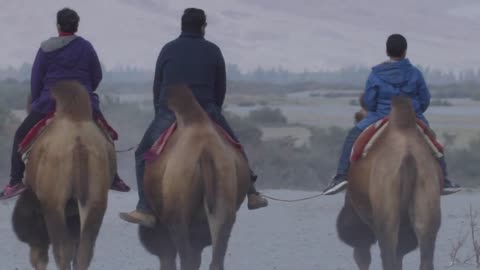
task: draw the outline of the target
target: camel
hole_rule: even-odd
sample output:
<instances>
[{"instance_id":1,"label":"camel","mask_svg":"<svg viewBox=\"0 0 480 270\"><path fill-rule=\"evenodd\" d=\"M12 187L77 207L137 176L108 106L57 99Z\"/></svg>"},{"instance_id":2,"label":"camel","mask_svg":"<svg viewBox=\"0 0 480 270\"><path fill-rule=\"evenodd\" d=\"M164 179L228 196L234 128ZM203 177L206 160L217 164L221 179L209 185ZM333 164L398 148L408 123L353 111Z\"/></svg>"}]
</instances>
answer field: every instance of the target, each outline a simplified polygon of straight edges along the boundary
<instances>
[{"instance_id":1,"label":"camel","mask_svg":"<svg viewBox=\"0 0 480 270\"><path fill-rule=\"evenodd\" d=\"M354 248L354 258L359 270L368 270L371 262L370 248L377 240L381 251L383 270L401 270L403 257L408 253L419 247L420 251L420 270L433 270L434 253L437 234L441 224L440 194L443 177L437 161L416 125L416 117L409 98L402 96L397 96L392 98L392 110L389 117L390 121L385 130L371 148L367 156L351 164L348 175L349 183L345 198L345 203L337 219L337 231L340 239Z\"/></svg>"},{"instance_id":2,"label":"camel","mask_svg":"<svg viewBox=\"0 0 480 270\"><path fill-rule=\"evenodd\" d=\"M178 127L167 143L161 155L157 159L146 164L144 181L147 198L157 218L157 225L153 228L139 226L139 236L145 248L151 253L159 257L162 270L177 270L175 259L179 254L181 270L196 270L200 268L202 251L207 246L212 245L211 270L223 270L225 257L230 234L236 219L236 213L244 200L250 183L249 168L244 155L227 141L207 114L196 101L190 89L184 85L168 87L168 106L175 113Z\"/></svg>"},{"instance_id":3,"label":"camel","mask_svg":"<svg viewBox=\"0 0 480 270\"><path fill-rule=\"evenodd\" d=\"M53 120L39 136L30 151L26 167L25 182L29 188L21 195L16 204L12 219L14 230L20 241L27 243L30 247L30 261L35 270L47 270L48 252L51 243L58 270L72 269L79 270L87 270L93 256L95 243L106 211L109 188L116 170L115 155L113 145L93 121L89 96L86 89L75 81L60 81L51 90L56 102L56 112Z\"/></svg>"}]
</instances>

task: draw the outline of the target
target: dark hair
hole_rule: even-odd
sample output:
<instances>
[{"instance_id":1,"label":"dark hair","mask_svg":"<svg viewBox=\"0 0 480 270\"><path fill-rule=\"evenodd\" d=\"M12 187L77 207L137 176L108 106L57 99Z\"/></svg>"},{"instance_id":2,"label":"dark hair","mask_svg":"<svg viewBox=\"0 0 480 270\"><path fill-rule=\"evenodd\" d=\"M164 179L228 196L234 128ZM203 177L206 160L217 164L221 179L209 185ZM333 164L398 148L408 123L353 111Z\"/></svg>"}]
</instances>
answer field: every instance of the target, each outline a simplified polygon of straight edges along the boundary
<instances>
[{"instance_id":1,"label":"dark hair","mask_svg":"<svg viewBox=\"0 0 480 270\"><path fill-rule=\"evenodd\" d=\"M402 57L406 51L407 49L407 41L405 37L399 34L394 34L390 36L389 36L386 43L387 51L388 56L393 57Z\"/></svg>"},{"instance_id":2,"label":"dark hair","mask_svg":"<svg viewBox=\"0 0 480 270\"><path fill-rule=\"evenodd\" d=\"M68 8L64 8L57 12L57 24L60 25L60 31L70 33L74 33L78 31L78 27L80 19L80 18L77 13L73 10Z\"/></svg>"},{"instance_id":3,"label":"dark hair","mask_svg":"<svg viewBox=\"0 0 480 270\"><path fill-rule=\"evenodd\" d=\"M188 8L184 10L184 13L181 19L182 25L182 31L193 32L200 32L202 27L207 24L206 23L206 16L205 12L201 9L193 8Z\"/></svg>"}]
</instances>

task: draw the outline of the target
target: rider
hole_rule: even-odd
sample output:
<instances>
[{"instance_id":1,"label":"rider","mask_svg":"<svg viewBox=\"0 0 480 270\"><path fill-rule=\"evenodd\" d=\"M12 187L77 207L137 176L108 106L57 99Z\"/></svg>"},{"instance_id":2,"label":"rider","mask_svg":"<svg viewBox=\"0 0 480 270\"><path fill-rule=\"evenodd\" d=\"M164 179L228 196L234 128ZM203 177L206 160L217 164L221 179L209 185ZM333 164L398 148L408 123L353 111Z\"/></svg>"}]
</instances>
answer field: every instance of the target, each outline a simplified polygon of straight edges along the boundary
<instances>
[{"instance_id":1,"label":"rider","mask_svg":"<svg viewBox=\"0 0 480 270\"><path fill-rule=\"evenodd\" d=\"M16 131L11 156L11 177L9 183L0 194L0 199L10 198L23 192L27 188L22 181L25 169L25 165L18 150L19 145L31 129L50 112L55 111L55 102L50 93L50 87L60 80L67 79L77 79L89 92L94 113L98 116L103 117L99 108L99 99L95 92L102 78L102 72L100 63L92 44L76 34L80 18L74 10L65 8L57 12L57 28L59 36L50 38L42 43L38 51L32 68L31 81L31 100L29 112L27 116ZM111 189L128 193L130 189L116 173Z\"/></svg>"},{"instance_id":2,"label":"rider","mask_svg":"<svg viewBox=\"0 0 480 270\"><path fill-rule=\"evenodd\" d=\"M121 218L127 221L141 224L147 226L152 226L155 222L155 218L145 198L143 183L143 178L145 165L144 154L148 151L155 141L175 120L175 114L167 108L165 86L178 83L187 83L191 88L196 99L214 121L225 129L233 139L238 140L221 113L226 91L226 73L224 60L220 49L214 44L208 41L204 37L207 24L204 10L193 8L189 8L184 11L182 18L182 33L178 38L166 44L161 51L157 60L153 91L153 96L155 112L155 117L145 134L135 153L137 182L139 195L139 201L135 211L120 214ZM252 172L250 189L248 193L248 209L255 209L267 206L268 201L255 190L254 183L256 177Z\"/></svg>"},{"instance_id":3,"label":"rider","mask_svg":"<svg viewBox=\"0 0 480 270\"><path fill-rule=\"evenodd\" d=\"M399 92L412 98L417 117L429 125L423 114L427 109L429 105L431 96L425 82L422 74L417 68L412 65L406 57L407 45L406 39L402 35L396 34L392 34L388 39L386 43L386 50L389 60L374 67L367 81L365 91L362 100L365 105L368 112L366 118L361 121L352 129L349 132L344 143L337 169L337 173L324 191L324 195L330 195L338 193L346 187L347 183L347 172L349 167L350 155L353 145L365 128L388 115L391 109L391 98ZM460 190L460 186L451 181L447 177L447 170L445 158L441 157L439 161L444 177L443 193L448 194L456 192Z\"/></svg>"}]
</instances>

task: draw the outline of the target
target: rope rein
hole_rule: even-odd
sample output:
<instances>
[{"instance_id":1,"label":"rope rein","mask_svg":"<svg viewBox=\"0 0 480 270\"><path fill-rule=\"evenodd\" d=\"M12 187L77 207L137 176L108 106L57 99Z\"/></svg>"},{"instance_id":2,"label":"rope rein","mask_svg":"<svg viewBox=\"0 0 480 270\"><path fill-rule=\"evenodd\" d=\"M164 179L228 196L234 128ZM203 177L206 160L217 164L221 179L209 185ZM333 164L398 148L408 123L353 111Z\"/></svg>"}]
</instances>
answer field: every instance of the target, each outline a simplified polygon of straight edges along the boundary
<instances>
[{"instance_id":1,"label":"rope rein","mask_svg":"<svg viewBox=\"0 0 480 270\"><path fill-rule=\"evenodd\" d=\"M311 196L303 198L295 199L282 199L269 196L265 194L261 193L261 195L268 199L275 201L284 202L297 202L309 200L319 197L324 196L324 194L323 193L316 195Z\"/></svg>"},{"instance_id":2,"label":"rope rein","mask_svg":"<svg viewBox=\"0 0 480 270\"><path fill-rule=\"evenodd\" d=\"M133 146L126 149L118 150L114 151L117 153L122 153L129 152L135 149L137 146Z\"/></svg>"}]
</instances>

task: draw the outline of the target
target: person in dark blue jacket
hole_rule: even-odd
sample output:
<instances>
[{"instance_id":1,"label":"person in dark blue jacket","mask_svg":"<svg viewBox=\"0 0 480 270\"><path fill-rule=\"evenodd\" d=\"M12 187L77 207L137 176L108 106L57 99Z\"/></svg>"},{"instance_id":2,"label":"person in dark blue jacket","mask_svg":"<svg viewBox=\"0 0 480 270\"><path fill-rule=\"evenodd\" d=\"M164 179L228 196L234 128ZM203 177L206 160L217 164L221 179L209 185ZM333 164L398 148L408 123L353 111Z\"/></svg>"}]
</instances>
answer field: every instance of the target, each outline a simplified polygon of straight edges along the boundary
<instances>
[{"instance_id":1,"label":"person in dark blue jacket","mask_svg":"<svg viewBox=\"0 0 480 270\"><path fill-rule=\"evenodd\" d=\"M337 169L337 173L330 183L324 191L325 195L336 194L345 188L347 184L347 173L349 166L350 153L356 140L362 132L370 125L387 116L391 110L391 98L396 95L404 95L412 98L412 104L418 118L425 122L428 126L428 122L424 115L430 103L431 95L421 72L415 67L410 62L406 57L407 45L407 41L402 35L394 34L389 37L386 44L387 49L388 61L373 67L370 75L367 80L365 89L362 100L367 111L367 116L354 127L348 134L343 146ZM438 159L445 177L443 194L450 194L460 190L459 186L447 178L447 169L444 157Z\"/></svg>"},{"instance_id":2,"label":"person in dark blue jacket","mask_svg":"<svg viewBox=\"0 0 480 270\"><path fill-rule=\"evenodd\" d=\"M145 164L144 155L159 137L175 120L175 115L167 106L166 87L180 83L186 83L191 89L198 102L213 120L228 132L231 137L238 142L237 138L222 114L222 109L226 92L226 72L224 59L218 46L204 38L206 23L206 16L203 10L193 8L189 8L184 11L182 18L182 32L178 38L166 44L162 49L157 60L153 91L153 97L155 112L155 117L145 134L135 153L137 182L139 195L139 201L135 211L120 214L121 218L129 222L137 223L147 226L153 226L155 220L152 211L145 198L143 183L143 179ZM251 174L252 181L248 196L248 209L255 209L267 206L268 201L255 190L254 183L256 176Z\"/></svg>"},{"instance_id":3,"label":"person in dark blue jacket","mask_svg":"<svg viewBox=\"0 0 480 270\"><path fill-rule=\"evenodd\" d=\"M102 79L102 72L100 63L96 53L91 43L79 36L75 35L78 29L79 17L75 11L65 7L57 13L57 24L58 36L44 41L38 51L32 68L31 81L31 98L30 111L15 133L11 157L11 177L8 184L0 194L0 200L15 196L23 192L27 188L22 181L25 167L18 149L19 145L31 129L48 114L55 111L55 101L49 90L60 80L71 79L79 81L89 93L93 112L103 118L100 110L98 97L95 92ZM126 192L131 189L116 175L111 188L118 191Z\"/></svg>"}]
</instances>

